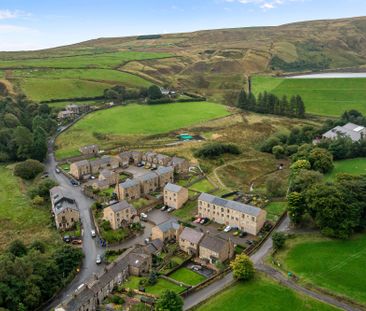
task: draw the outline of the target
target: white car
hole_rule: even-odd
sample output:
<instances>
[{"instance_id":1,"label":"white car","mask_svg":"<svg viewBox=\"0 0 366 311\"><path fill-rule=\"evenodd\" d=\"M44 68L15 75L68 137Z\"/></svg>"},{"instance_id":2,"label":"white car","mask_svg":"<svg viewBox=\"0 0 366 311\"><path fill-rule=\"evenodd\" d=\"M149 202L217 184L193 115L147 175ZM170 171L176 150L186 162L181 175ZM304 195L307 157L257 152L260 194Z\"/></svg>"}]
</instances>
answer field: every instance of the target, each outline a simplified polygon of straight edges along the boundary
<instances>
[{"instance_id":1,"label":"white car","mask_svg":"<svg viewBox=\"0 0 366 311\"><path fill-rule=\"evenodd\" d=\"M231 226L227 226L226 228L225 226L224 232L230 232L232 228Z\"/></svg>"},{"instance_id":2,"label":"white car","mask_svg":"<svg viewBox=\"0 0 366 311\"><path fill-rule=\"evenodd\" d=\"M144 221L146 221L148 217L147 214L143 213L140 214L140 219Z\"/></svg>"},{"instance_id":3,"label":"white car","mask_svg":"<svg viewBox=\"0 0 366 311\"><path fill-rule=\"evenodd\" d=\"M96 233L95 230L91 230L91 235L93 238L96 237Z\"/></svg>"},{"instance_id":4,"label":"white car","mask_svg":"<svg viewBox=\"0 0 366 311\"><path fill-rule=\"evenodd\" d=\"M102 259L100 255L97 255L96 260L96 264L101 264L102 263Z\"/></svg>"}]
</instances>

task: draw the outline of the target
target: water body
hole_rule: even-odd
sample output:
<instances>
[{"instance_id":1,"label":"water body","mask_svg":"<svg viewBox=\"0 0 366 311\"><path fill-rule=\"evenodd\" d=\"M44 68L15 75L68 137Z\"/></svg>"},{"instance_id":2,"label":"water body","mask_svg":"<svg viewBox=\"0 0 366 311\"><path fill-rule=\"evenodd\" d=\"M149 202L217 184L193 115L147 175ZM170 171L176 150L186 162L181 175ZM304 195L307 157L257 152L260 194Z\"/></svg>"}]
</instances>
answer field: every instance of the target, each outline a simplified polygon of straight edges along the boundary
<instances>
[{"instance_id":1,"label":"water body","mask_svg":"<svg viewBox=\"0 0 366 311\"><path fill-rule=\"evenodd\" d=\"M343 73L317 73L313 74L299 75L287 77L287 78L292 79L315 79L320 78L318 79L325 78L366 78L366 72L358 73L349 73L345 72Z\"/></svg>"}]
</instances>

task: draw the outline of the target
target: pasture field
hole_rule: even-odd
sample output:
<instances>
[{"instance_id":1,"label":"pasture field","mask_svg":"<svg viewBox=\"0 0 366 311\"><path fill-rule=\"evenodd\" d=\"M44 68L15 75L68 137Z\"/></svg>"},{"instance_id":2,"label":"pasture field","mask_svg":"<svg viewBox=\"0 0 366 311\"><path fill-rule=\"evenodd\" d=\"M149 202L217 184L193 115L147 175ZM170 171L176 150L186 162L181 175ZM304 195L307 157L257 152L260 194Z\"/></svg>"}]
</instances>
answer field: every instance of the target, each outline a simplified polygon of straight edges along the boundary
<instances>
[{"instance_id":1,"label":"pasture field","mask_svg":"<svg viewBox=\"0 0 366 311\"><path fill-rule=\"evenodd\" d=\"M279 202L276 201L272 202L265 207L265 209L267 212L267 220L274 221L272 222L277 222L278 218L283 214L287 207L287 202Z\"/></svg>"},{"instance_id":2,"label":"pasture field","mask_svg":"<svg viewBox=\"0 0 366 311\"><path fill-rule=\"evenodd\" d=\"M340 116L345 110L355 109L366 114L366 78L336 78L312 79L308 78L300 79L292 79L258 76L252 79L253 90L257 94L264 91L271 92L281 97L285 95L289 97L297 94L301 95L305 103L307 113L328 116Z\"/></svg>"},{"instance_id":3,"label":"pasture field","mask_svg":"<svg viewBox=\"0 0 366 311\"><path fill-rule=\"evenodd\" d=\"M44 207L33 207L31 201L26 195L27 186L23 181L12 174L12 170L3 165L0 165L0 246L0 250L4 249L10 243L16 239L20 239L26 243L30 243L34 240L38 239L52 243L56 242L57 236L56 231L52 229L52 226L50 210Z\"/></svg>"},{"instance_id":4,"label":"pasture field","mask_svg":"<svg viewBox=\"0 0 366 311\"><path fill-rule=\"evenodd\" d=\"M366 295L365 286L366 272L365 268L366 262L366 234L361 234L354 237L350 240L331 240L318 235L302 235L287 241L285 249L276 256L282 264L282 268L286 271L290 271L296 274L299 278L301 282L309 283L346 297L363 304L366 305Z\"/></svg>"},{"instance_id":5,"label":"pasture field","mask_svg":"<svg viewBox=\"0 0 366 311\"><path fill-rule=\"evenodd\" d=\"M261 275L257 275L254 280L247 282L237 282L234 285L219 293L197 308L193 309L196 311L221 311L242 310L265 311L306 311L311 310L322 311L339 310L331 306L318 301L311 298L300 295L285 287L266 278Z\"/></svg>"},{"instance_id":6,"label":"pasture field","mask_svg":"<svg viewBox=\"0 0 366 311\"><path fill-rule=\"evenodd\" d=\"M193 286L198 284L202 282L206 279L205 277L187 268L183 267L169 275L169 277L179 282L183 282L185 284Z\"/></svg>"},{"instance_id":7,"label":"pasture field","mask_svg":"<svg viewBox=\"0 0 366 311\"><path fill-rule=\"evenodd\" d=\"M349 159L337 161L334 162L334 167L332 171L324 177L328 180L331 180L335 178L337 174L342 173L347 173L353 175L357 175L366 174L366 158L357 158L353 159Z\"/></svg>"},{"instance_id":8,"label":"pasture field","mask_svg":"<svg viewBox=\"0 0 366 311\"><path fill-rule=\"evenodd\" d=\"M20 87L23 91L31 100L38 101L44 101L54 99L60 99L84 97L90 97L101 96L104 90L111 87L111 84L99 82L74 79L47 79L31 78L29 79L23 79L19 80Z\"/></svg>"},{"instance_id":9,"label":"pasture field","mask_svg":"<svg viewBox=\"0 0 366 311\"><path fill-rule=\"evenodd\" d=\"M112 68L114 67L132 60L137 60L156 59L165 58L173 56L172 54L168 53L142 52L126 51L119 51L121 52L103 53L90 55L83 55L48 58L47 57L41 58L9 60L1 61L0 68L35 68L39 67L48 68Z\"/></svg>"},{"instance_id":10,"label":"pasture field","mask_svg":"<svg viewBox=\"0 0 366 311\"><path fill-rule=\"evenodd\" d=\"M141 105L133 104L125 106L121 106L89 114L56 139L56 145L58 149L56 153L57 157L61 157L70 152L77 150L79 146L92 143L97 143L108 144L108 137L100 142L94 137L93 133L97 132L101 134L109 136L150 135L164 133L177 129L194 125L211 119L225 116L231 114L225 106L209 102L189 102L185 103L177 103L157 105Z\"/></svg>"}]
</instances>

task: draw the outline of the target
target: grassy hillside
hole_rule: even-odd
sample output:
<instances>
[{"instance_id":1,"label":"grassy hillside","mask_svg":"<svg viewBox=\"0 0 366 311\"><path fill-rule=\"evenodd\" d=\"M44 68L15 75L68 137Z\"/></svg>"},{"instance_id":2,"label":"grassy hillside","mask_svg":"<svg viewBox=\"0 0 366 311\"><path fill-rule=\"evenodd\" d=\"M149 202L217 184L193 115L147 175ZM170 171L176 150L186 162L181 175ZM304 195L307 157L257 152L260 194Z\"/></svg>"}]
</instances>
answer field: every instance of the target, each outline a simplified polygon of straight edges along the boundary
<instances>
[{"instance_id":1,"label":"grassy hillside","mask_svg":"<svg viewBox=\"0 0 366 311\"><path fill-rule=\"evenodd\" d=\"M324 177L328 180L331 180L335 178L337 174L344 173L355 175L357 175L366 174L366 158L357 158L353 159L349 159L337 161L334 162L334 169L328 174Z\"/></svg>"},{"instance_id":2,"label":"grassy hillside","mask_svg":"<svg viewBox=\"0 0 366 311\"><path fill-rule=\"evenodd\" d=\"M56 68L61 70L78 69L120 69L161 85L168 84L178 89L198 92L213 99L221 100L226 91L238 90L246 85L247 75L263 73L306 71L345 68L365 69L366 61L366 17L346 19L314 21L290 24L274 27L257 27L200 31L189 33L167 34L154 39L142 40L136 37L114 38L103 38L48 50L12 53L8 52L0 53L0 68L6 69L11 78L11 71L19 69L41 69ZM121 81L116 77L109 77L104 77L92 78L102 82L106 80L136 85L132 78ZM85 78L90 79L89 74L85 73ZM53 77L55 72L48 72Z\"/></svg>"},{"instance_id":3,"label":"grassy hillside","mask_svg":"<svg viewBox=\"0 0 366 311\"><path fill-rule=\"evenodd\" d=\"M280 96L284 95L288 96L300 94L306 105L307 112L320 115L337 116L341 115L345 110L356 109L366 114L366 78L344 78L300 79L294 79L280 78L257 76L252 79L253 91L256 93L267 91L272 92Z\"/></svg>"},{"instance_id":4,"label":"grassy hillside","mask_svg":"<svg viewBox=\"0 0 366 311\"><path fill-rule=\"evenodd\" d=\"M99 111L89 114L56 139L56 145L58 149L56 153L57 157L63 157L72 155L77 152L78 146L98 142L97 136L106 136L98 143L108 144L110 139L114 136L139 135L150 135L170 132L170 131L202 122L210 119L230 115L225 106L209 102L188 102L186 103L181 103L154 105L136 105L121 106L106 110ZM95 135L97 133L102 135Z\"/></svg>"}]
</instances>

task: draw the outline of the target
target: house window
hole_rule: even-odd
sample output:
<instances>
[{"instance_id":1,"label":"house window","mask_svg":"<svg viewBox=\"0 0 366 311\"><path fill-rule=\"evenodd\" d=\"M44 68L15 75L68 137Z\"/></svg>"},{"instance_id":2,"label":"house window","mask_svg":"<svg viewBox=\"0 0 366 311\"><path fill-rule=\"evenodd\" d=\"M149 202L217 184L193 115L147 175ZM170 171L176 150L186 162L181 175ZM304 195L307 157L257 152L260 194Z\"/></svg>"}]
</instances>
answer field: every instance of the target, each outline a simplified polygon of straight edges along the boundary
<instances>
[{"instance_id":1,"label":"house window","mask_svg":"<svg viewBox=\"0 0 366 311\"><path fill-rule=\"evenodd\" d=\"M255 217L252 217L252 221L254 222L255 221Z\"/></svg>"}]
</instances>

